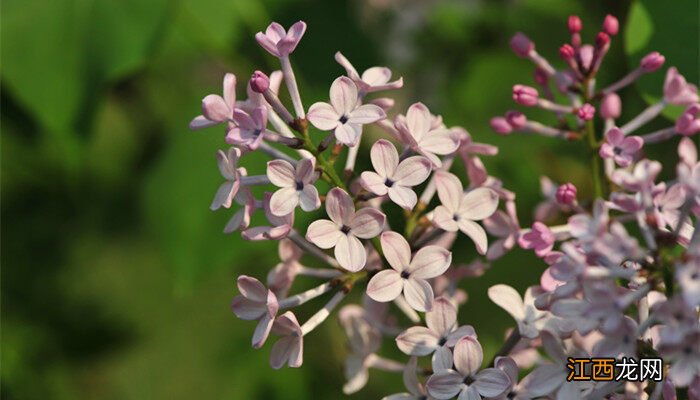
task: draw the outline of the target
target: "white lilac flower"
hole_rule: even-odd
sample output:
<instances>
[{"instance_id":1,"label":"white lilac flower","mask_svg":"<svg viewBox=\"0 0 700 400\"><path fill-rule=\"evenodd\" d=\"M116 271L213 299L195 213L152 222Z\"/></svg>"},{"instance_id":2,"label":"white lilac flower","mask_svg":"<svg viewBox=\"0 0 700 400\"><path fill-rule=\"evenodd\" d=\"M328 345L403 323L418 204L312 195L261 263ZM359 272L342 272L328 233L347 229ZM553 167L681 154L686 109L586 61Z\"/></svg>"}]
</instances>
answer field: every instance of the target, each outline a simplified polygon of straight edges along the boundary
<instances>
[{"instance_id":1,"label":"white lilac flower","mask_svg":"<svg viewBox=\"0 0 700 400\"><path fill-rule=\"evenodd\" d=\"M408 146L414 151L426 157L432 162L435 167L441 167L442 163L438 155L445 155L453 153L459 148L459 139L456 134L440 124L434 124L435 120L427 108L423 103L416 103L409 107L406 116L400 115L396 117L394 124L397 131L402 142Z\"/></svg>"},{"instance_id":2,"label":"white lilac flower","mask_svg":"<svg viewBox=\"0 0 700 400\"><path fill-rule=\"evenodd\" d=\"M315 170L315 159L307 159L305 158L297 162L296 168L287 161L279 159L268 162L267 167L267 176L274 185L280 188L272 196L270 200L270 208L272 213L277 216L283 216L293 212L298 205L305 211L311 211L319 208L321 204L318 192L313 183L317 180L318 174Z\"/></svg>"}]
</instances>

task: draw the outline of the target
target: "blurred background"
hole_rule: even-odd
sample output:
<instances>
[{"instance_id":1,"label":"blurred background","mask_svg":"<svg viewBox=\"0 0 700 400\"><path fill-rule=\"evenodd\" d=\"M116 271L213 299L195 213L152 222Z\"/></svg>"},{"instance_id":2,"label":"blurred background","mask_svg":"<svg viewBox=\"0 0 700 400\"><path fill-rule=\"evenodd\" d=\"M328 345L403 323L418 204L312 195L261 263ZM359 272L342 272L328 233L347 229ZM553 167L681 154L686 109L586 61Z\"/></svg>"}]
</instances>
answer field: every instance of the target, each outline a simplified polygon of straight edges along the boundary
<instances>
[{"instance_id":1,"label":"blurred background","mask_svg":"<svg viewBox=\"0 0 700 400\"><path fill-rule=\"evenodd\" d=\"M540 196L539 177L546 174L556 182L575 182L583 198L591 192L585 153L577 144L523 136L499 137L489 129L488 119L513 107L509 92L514 83L533 84L531 64L511 54L507 41L518 30L526 32L536 43L539 51L559 66L558 47L567 40L566 17L578 13L584 21L584 40L592 41L607 12L618 16L622 27L605 62L598 82L609 82L634 68L645 53L657 49L692 82L698 82L698 1L651 1L479 0L448 1L368 0L347 1L235 0L6 0L2 2L2 257L2 394L3 399L340 399L343 381L344 337L334 317L307 341L303 368L274 371L268 367L270 343L258 352L249 347L254 324L236 319L229 310L230 299L236 294L235 277L243 273L262 278L277 261L276 243L250 242L221 232L232 211L212 212L207 208L221 180L213 154L224 146L221 127L190 133L187 122L200 112L200 99L210 93L219 93L224 72L234 72L242 83L255 68L269 71L278 68L276 61L259 47L252 36L274 20L286 26L302 18L309 25L306 35L292 57L305 105L327 98L329 84L344 71L332 58L339 49L360 69L383 64L405 78L405 88L395 93L398 113L415 101L423 101L449 124L465 126L477 141L499 145L500 155L483 159L489 171L517 194L521 224L528 226ZM482 278L464 282L470 300L461 308L460 322L475 325L488 359L496 350L512 320L485 297L488 286L503 281L521 290L537 281L545 266L529 252L517 250L497 262ZM623 91L623 121L632 117L661 93L662 71ZM399 376L372 370L367 388L350 398L372 399L404 390ZM455 260L468 263L474 255L473 245L463 238L455 248ZM652 149L650 156L675 162L675 141ZM402 357L391 342L384 343L383 356ZM249 158L249 170L262 170L263 159ZM532 111L531 118L548 121L549 116ZM668 126L670 121L658 120L650 129ZM307 316L321 305L312 303Z\"/></svg>"}]
</instances>

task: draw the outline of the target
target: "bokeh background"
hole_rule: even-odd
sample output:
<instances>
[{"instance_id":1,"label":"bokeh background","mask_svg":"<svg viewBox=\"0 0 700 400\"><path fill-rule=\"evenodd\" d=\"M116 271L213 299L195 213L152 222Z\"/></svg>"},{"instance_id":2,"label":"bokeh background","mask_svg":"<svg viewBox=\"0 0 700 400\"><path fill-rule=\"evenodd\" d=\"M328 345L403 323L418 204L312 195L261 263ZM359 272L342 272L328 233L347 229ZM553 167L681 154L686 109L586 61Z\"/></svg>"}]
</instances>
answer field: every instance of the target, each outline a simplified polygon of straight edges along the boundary
<instances>
[{"instance_id":1,"label":"bokeh background","mask_svg":"<svg viewBox=\"0 0 700 400\"><path fill-rule=\"evenodd\" d=\"M221 233L231 211L210 212L208 206L220 180L213 155L224 146L220 127L193 134L187 127L205 94L219 93L223 74L232 71L243 81L254 69L273 70L277 62L257 46L252 36L274 19L286 26L301 18L309 24L307 34L292 57L305 105L326 98L329 84L343 72L332 56L339 49L360 69L383 64L405 78L406 88L395 93L401 113L414 101L423 101L451 125L464 125L477 140L500 145L500 155L484 159L488 169L518 195L518 209L523 226L531 224L533 207L540 200L538 176L546 174L557 182L574 181L583 197L591 192L584 149L574 144L526 136L498 137L488 128L489 118L512 107L509 90L514 83L532 84L532 66L509 52L508 39L520 29L536 41L538 50L559 65L557 48L567 39L566 17L575 13L584 19L584 38L591 42L607 12L619 16L623 29L615 39L598 81L608 82L632 69L646 52L657 49L691 81L698 83L698 4L697 0L652 1L484 0L445 1L395 0L320 1L262 0L4 0L1 7L2 45L2 398L12 399L342 399L344 336L333 318L307 340L304 368L273 371L267 366L270 344L256 352L249 345L254 324L237 320L228 309L238 273L263 277L277 261L275 243L247 242ZM486 298L486 288L499 281L522 289L536 282L544 267L532 254L517 250L497 262L482 278L465 282L470 301L461 309L460 321L475 325L488 357L495 352L512 320ZM661 93L662 72L622 92L625 121ZM399 376L372 371L369 385L352 399L372 399L403 390ZM652 149L650 156L675 160L675 141ZM475 251L465 239L456 246L456 261L469 262ZM393 343L386 343L382 354L399 357ZM550 116L532 111L531 117L546 121ZM651 128L670 125L661 118Z\"/></svg>"}]
</instances>

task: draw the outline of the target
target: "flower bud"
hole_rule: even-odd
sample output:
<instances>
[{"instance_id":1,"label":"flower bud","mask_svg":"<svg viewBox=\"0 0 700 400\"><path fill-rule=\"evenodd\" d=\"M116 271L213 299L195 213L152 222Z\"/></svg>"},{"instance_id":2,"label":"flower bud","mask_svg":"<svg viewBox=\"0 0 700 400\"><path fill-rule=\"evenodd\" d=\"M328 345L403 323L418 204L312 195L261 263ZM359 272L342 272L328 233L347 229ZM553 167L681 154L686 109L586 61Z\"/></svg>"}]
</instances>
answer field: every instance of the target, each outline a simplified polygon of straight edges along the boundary
<instances>
[{"instance_id":1,"label":"flower bud","mask_svg":"<svg viewBox=\"0 0 700 400\"><path fill-rule=\"evenodd\" d=\"M254 92L259 93L263 93L269 89L270 85L270 80L268 76L262 72L257 69L252 75L250 81L251 88Z\"/></svg>"},{"instance_id":2,"label":"flower bud","mask_svg":"<svg viewBox=\"0 0 700 400\"><path fill-rule=\"evenodd\" d=\"M523 57L527 57L529 53L535 49L535 45L527 36L520 32L518 32L512 37L510 44L512 49L518 56Z\"/></svg>"},{"instance_id":3,"label":"flower bud","mask_svg":"<svg viewBox=\"0 0 700 400\"><path fill-rule=\"evenodd\" d=\"M575 202L577 194L577 188L571 183L565 183L558 187L556 194L556 198L557 202L563 205L571 205Z\"/></svg>"},{"instance_id":4,"label":"flower bud","mask_svg":"<svg viewBox=\"0 0 700 400\"><path fill-rule=\"evenodd\" d=\"M697 118L700 113L700 104L692 104L686 108L686 109L677 120L675 126L677 132L685 136L690 136L700 132L700 119Z\"/></svg>"},{"instance_id":5,"label":"flower bud","mask_svg":"<svg viewBox=\"0 0 700 400\"><path fill-rule=\"evenodd\" d=\"M576 111L579 118L585 121L592 120L595 114L595 109L591 104L587 103L585 103Z\"/></svg>"},{"instance_id":6,"label":"flower bud","mask_svg":"<svg viewBox=\"0 0 700 400\"><path fill-rule=\"evenodd\" d=\"M535 88L527 86L521 85L515 85L513 88L513 100L519 104L525 106L533 106L537 103L538 97L538 92Z\"/></svg>"},{"instance_id":7,"label":"flower bud","mask_svg":"<svg viewBox=\"0 0 700 400\"><path fill-rule=\"evenodd\" d=\"M593 46L589 45L583 45L580 49L579 54L582 66L584 70L588 70L591 68L594 56L595 50Z\"/></svg>"},{"instance_id":8,"label":"flower bud","mask_svg":"<svg viewBox=\"0 0 700 400\"><path fill-rule=\"evenodd\" d=\"M575 52L574 48L570 45L569 44L565 44L560 47L559 52L560 56L563 60L567 61L571 59L575 56Z\"/></svg>"},{"instance_id":9,"label":"flower bud","mask_svg":"<svg viewBox=\"0 0 700 400\"><path fill-rule=\"evenodd\" d=\"M615 93L610 93L605 95L601 103L600 113L602 118L607 119L616 119L620 117L621 111L621 100L619 96Z\"/></svg>"},{"instance_id":10,"label":"flower bud","mask_svg":"<svg viewBox=\"0 0 700 400\"><path fill-rule=\"evenodd\" d=\"M597 35L595 40L596 48L601 49L609 44L610 40L610 39L609 35L604 32L599 32Z\"/></svg>"},{"instance_id":11,"label":"flower bud","mask_svg":"<svg viewBox=\"0 0 700 400\"><path fill-rule=\"evenodd\" d=\"M607 34L611 36L615 36L618 33L619 29L619 24L618 20L615 16L608 14L605 18L603 24L603 31L607 33Z\"/></svg>"},{"instance_id":12,"label":"flower bud","mask_svg":"<svg viewBox=\"0 0 700 400\"><path fill-rule=\"evenodd\" d=\"M581 19L577 16L573 15L568 17L568 28L570 32L570 33L574 34L580 32L582 29L582 23Z\"/></svg>"},{"instance_id":13,"label":"flower bud","mask_svg":"<svg viewBox=\"0 0 700 400\"><path fill-rule=\"evenodd\" d=\"M506 113L505 117L507 121L514 130L520 130L524 128L527 122L527 119L525 115L519 111L511 110Z\"/></svg>"},{"instance_id":14,"label":"flower bud","mask_svg":"<svg viewBox=\"0 0 700 400\"><path fill-rule=\"evenodd\" d=\"M503 117L495 117L490 120L490 124L493 130L497 133L503 135L509 135L512 131L512 127L507 120Z\"/></svg>"},{"instance_id":15,"label":"flower bud","mask_svg":"<svg viewBox=\"0 0 700 400\"><path fill-rule=\"evenodd\" d=\"M648 73L653 72L659 69L663 65L665 61L665 57L658 52L655 51L650 53L643 58L640 62L640 66L643 71Z\"/></svg>"},{"instance_id":16,"label":"flower bud","mask_svg":"<svg viewBox=\"0 0 700 400\"><path fill-rule=\"evenodd\" d=\"M547 72L540 68L536 68L534 71L534 78L537 83L542 86L546 85L549 79L549 74L548 76Z\"/></svg>"}]
</instances>

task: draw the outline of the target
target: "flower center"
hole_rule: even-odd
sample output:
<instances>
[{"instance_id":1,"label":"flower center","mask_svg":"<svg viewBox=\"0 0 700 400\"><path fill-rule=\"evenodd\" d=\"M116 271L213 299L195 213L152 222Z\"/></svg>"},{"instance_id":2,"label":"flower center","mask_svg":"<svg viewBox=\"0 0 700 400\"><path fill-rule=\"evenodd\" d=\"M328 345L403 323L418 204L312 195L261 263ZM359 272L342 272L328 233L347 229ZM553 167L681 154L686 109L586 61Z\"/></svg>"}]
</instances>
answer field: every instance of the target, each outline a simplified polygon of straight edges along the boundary
<instances>
[{"instance_id":1,"label":"flower center","mask_svg":"<svg viewBox=\"0 0 700 400\"><path fill-rule=\"evenodd\" d=\"M514 391L512 391L506 395L507 399L512 399L516 397L517 395L518 394Z\"/></svg>"},{"instance_id":2,"label":"flower center","mask_svg":"<svg viewBox=\"0 0 700 400\"><path fill-rule=\"evenodd\" d=\"M622 149L619 147L614 147L613 151L615 155L620 155L622 153Z\"/></svg>"},{"instance_id":3,"label":"flower center","mask_svg":"<svg viewBox=\"0 0 700 400\"><path fill-rule=\"evenodd\" d=\"M343 115L339 118L339 122L342 124L344 124L348 121L348 117L344 115Z\"/></svg>"},{"instance_id":4,"label":"flower center","mask_svg":"<svg viewBox=\"0 0 700 400\"><path fill-rule=\"evenodd\" d=\"M402 271L400 275L402 279L408 279L410 275L411 274L407 271Z\"/></svg>"},{"instance_id":5,"label":"flower center","mask_svg":"<svg viewBox=\"0 0 700 400\"><path fill-rule=\"evenodd\" d=\"M349 226L345 225L343 225L340 230L343 233L347 235L350 232L351 228Z\"/></svg>"},{"instance_id":6,"label":"flower center","mask_svg":"<svg viewBox=\"0 0 700 400\"><path fill-rule=\"evenodd\" d=\"M468 386L474 383L475 379L471 376L468 376L464 378L463 383Z\"/></svg>"},{"instance_id":7,"label":"flower center","mask_svg":"<svg viewBox=\"0 0 700 400\"><path fill-rule=\"evenodd\" d=\"M298 181L296 182L295 183L297 192L298 191L302 191L304 187L304 183L299 181Z\"/></svg>"},{"instance_id":8,"label":"flower center","mask_svg":"<svg viewBox=\"0 0 700 400\"><path fill-rule=\"evenodd\" d=\"M438 345L440 346L444 346L446 344L447 340L447 338L445 337L443 337L439 340Z\"/></svg>"},{"instance_id":9,"label":"flower center","mask_svg":"<svg viewBox=\"0 0 700 400\"><path fill-rule=\"evenodd\" d=\"M459 216L458 214L454 214L452 219L456 222L459 221Z\"/></svg>"},{"instance_id":10,"label":"flower center","mask_svg":"<svg viewBox=\"0 0 700 400\"><path fill-rule=\"evenodd\" d=\"M385 186L389 187L389 188L393 186L395 182L388 178L384 181Z\"/></svg>"},{"instance_id":11,"label":"flower center","mask_svg":"<svg viewBox=\"0 0 700 400\"><path fill-rule=\"evenodd\" d=\"M253 135L256 137L260 135L262 133L262 129L257 129L253 131Z\"/></svg>"}]
</instances>

